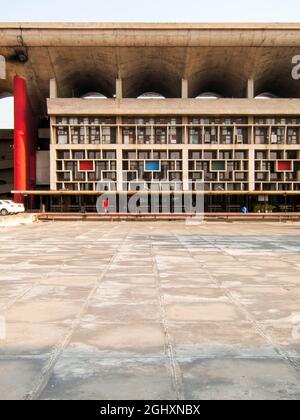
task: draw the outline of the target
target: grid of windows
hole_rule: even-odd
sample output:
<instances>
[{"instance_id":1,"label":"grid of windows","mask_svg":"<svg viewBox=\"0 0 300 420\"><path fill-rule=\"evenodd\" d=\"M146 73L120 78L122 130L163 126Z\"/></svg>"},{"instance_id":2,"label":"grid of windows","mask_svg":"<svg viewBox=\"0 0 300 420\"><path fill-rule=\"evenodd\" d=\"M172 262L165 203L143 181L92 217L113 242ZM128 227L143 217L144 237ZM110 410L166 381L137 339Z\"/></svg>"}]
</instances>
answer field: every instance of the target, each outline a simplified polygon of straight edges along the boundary
<instances>
[{"instance_id":1,"label":"grid of windows","mask_svg":"<svg viewBox=\"0 0 300 420\"><path fill-rule=\"evenodd\" d=\"M173 183L174 188L176 188L176 183L180 184L183 179L182 168L182 152L179 150L149 150L145 151L135 150L123 151L122 167L123 171L123 183L126 190L137 189L135 188L138 183L144 182L146 187L150 187L149 183L161 183L165 181Z\"/></svg>"},{"instance_id":2,"label":"grid of windows","mask_svg":"<svg viewBox=\"0 0 300 420\"><path fill-rule=\"evenodd\" d=\"M300 154L299 150L262 150L255 152L255 190L260 191L300 191Z\"/></svg>"},{"instance_id":3,"label":"grid of windows","mask_svg":"<svg viewBox=\"0 0 300 420\"><path fill-rule=\"evenodd\" d=\"M116 118L112 117L91 118L85 117L80 118L76 117L57 117L56 122L53 126L55 134L56 143L60 145L73 144L116 144Z\"/></svg>"},{"instance_id":4,"label":"grid of windows","mask_svg":"<svg viewBox=\"0 0 300 420\"><path fill-rule=\"evenodd\" d=\"M112 150L57 150L56 169L56 188L59 190L82 190L93 191L97 190L97 181L117 181L116 168L116 151Z\"/></svg>"},{"instance_id":5,"label":"grid of windows","mask_svg":"<svg viewBox=\"0 0 300 420\"><path fill-rule=\"evenodd\" d=\"M95 190L98 181L108 180L119 183L123 189L131 188L134 182L160 182L165 181L179 183L189 180L193 183L203 182L205 191L300 191L300 118L246 117L108 117L61 117L52 119L52 145L56 150L55 176L52 180L52 187L61 190Z\"/></svg>"},{"instance_id":6,"label":"grid of windows","mask_svg":"<svg viewBox=\"0 0 300 420\"><path fill-rule=\"evenodd\" d=\"M193 182L194 189L197 182L203 182L205 191L244 191L248 189L248 184L249 176L248 171L249 167L248 158L248 152L241 150L194 150L189 152L189 162L188 166L189 172L189 180Z\"/></svg>"}]
</instances>

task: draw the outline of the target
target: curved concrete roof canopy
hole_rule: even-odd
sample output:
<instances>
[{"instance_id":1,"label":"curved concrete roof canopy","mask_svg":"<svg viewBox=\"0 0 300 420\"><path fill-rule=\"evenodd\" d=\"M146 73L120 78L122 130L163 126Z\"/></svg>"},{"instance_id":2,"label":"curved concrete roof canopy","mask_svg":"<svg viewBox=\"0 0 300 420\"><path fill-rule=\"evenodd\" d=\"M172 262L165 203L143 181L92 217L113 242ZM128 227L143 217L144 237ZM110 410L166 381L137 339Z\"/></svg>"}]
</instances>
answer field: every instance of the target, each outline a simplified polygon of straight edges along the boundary
<instances>
[{"instance_id":1,"label":"curved concrete roof canopy","mask_svg":"<svg viewBox=\"0 0 300 420\"><path fill-rule=\"evenodd\" d=\"M46 99L49 95L49 80L56 77L60 97L80 97L87 92L99 92L111 99L115 93L115 79L118 77L123 79L123 97L136 98L145 92L158 92L167 98L181 96L181 78L189 79L189 97L194 98L202 92L216 92L224 98L242 98L246 96L247 80L252 77L255 81L255 97L264 92L270 92L279 97L300 97L300 82L291 79L292 56L299 54L300 36L300 24L80 24L44 23L38 24L0 23L0 54L6 58L6 80L0 80L0 92L12 92L13 77L17 74L27 79L30 98L34 109L46 113Z\"/></svg>"}]
</instances>

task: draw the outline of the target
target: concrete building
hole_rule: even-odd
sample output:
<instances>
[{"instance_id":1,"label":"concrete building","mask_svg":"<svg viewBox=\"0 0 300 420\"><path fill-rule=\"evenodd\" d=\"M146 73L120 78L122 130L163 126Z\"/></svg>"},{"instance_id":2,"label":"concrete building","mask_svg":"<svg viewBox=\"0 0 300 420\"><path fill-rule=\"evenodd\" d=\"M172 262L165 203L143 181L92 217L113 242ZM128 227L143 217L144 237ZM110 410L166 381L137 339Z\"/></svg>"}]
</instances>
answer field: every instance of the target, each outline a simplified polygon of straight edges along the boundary
<instances>
[{"instance_id":1,"label":"concrete building","mask_svg":"<svg viewBox=\"0 0 300 420\"><path fill-rule=\"evenodd\" d=\"M28 207L38 208L44 203L49 210L78 210L84 205L88 211L95 211L96 197L116 183L117 193L134 192L138 183L155 183L159 191L163 182L171 181L175 195L188 188L188 180L195 191L198 181L204 182L205 211L239 211L244 204L252 211L268 204L280 211L300 211L300 80L291 76L300 50L300 24L1 24L0 28L0 55L5 58L6 71L0 82L0 92L12 92L15 98L14 158L15 162L14 192L16 199L27 202ZM110 181L102 191L97 191L97 181Z\"/></svg>"}]
</instances>

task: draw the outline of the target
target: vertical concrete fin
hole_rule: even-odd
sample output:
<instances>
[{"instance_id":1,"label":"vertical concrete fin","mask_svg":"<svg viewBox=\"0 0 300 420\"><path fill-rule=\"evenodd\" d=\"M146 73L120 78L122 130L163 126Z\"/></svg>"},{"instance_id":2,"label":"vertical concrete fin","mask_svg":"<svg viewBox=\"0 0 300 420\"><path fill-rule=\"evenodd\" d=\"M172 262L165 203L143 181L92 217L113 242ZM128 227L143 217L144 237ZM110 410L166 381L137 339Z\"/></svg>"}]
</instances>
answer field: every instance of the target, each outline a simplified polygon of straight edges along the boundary
<instances>
[{"instance_id":1,"label":"vertical concrete fin","mask_svg":"<svg viewBox=\"0 0 300 420\"><path fill-rule=\"evenodd\" d=\"M247 84L247 98L249 99L253 99L255 94L254 84L254 80L251 78L252 79L248 79Z\"/></svg>"},{"instance_id":2,"label":"vertical concrete fin","mask_svg":"<svg viewBox=\"0 0 300 420\"><path fill-rule=\"evenodd\" d=\"M186 79L182 79L181 88L181 95L182 99L187 99L188 97L188 80Z\"/></svg>"},{"instance_id":3,"label":"vertical concrete fin","mask_svg":"<svg viewBox=\"0 0 300 420\"><path fill-rule=\"evenodd\" d=\"M55 78L51 78L49 82L49 95L50 99L54 99L58 97L58 92L57 83Z\"/></svg>"},{"instance_id":4,"label":"vertical concrete fin","mask_svg":"<svg viewBox=\"0 0 300 420\"><path fill-rule=\"evenodd\" d=\"M121 78L117 78L116 81L116 99L122 99L123 97L122 80Z\"/></svg>"},{"instance_id":5,"label":"vertical concrete fin","mask_svg":"<svg viewBox=\"0 0 300 420\"><path fill-rule=\"evenodd\" d=\"M0 79L6 79L6 61L4 56L0 55Z\"/></svg>"}]
</instances>

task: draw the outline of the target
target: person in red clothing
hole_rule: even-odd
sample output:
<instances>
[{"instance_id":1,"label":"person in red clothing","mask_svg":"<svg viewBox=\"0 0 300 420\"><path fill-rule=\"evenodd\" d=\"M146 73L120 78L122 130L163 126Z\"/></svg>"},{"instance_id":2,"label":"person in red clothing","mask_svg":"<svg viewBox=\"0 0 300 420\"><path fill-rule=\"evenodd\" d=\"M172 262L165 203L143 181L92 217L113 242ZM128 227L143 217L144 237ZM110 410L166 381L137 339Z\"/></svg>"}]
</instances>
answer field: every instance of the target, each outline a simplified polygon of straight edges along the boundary
<instances>
[{"instance_id":1,"label":"person in red clothing","mask_svg":"<svg viewBox=\"0 0 300 420\"><path fill-rule=\"evenodd\" d=\"M106 197L103 201L104 212L107 213L108 213L109 203L109 199L107 198Z\"/></svg>"}]
</instances>

